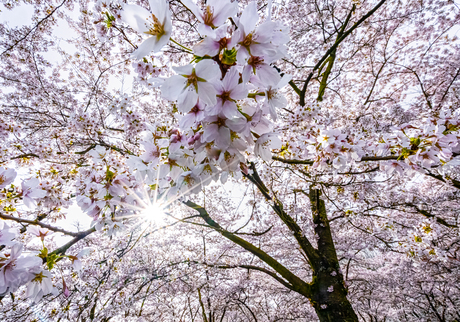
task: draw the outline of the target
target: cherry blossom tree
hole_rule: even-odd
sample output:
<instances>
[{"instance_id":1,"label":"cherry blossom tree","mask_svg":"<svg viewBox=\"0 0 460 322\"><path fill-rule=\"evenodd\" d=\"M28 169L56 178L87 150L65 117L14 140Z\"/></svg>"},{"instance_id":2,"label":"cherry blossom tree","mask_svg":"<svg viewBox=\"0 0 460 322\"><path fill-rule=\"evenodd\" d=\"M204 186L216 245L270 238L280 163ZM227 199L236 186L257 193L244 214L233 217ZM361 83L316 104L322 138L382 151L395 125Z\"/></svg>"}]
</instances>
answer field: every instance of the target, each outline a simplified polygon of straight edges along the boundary
<instances>
[{"instance_id":1,"label":"cherry blossom tree","mask_svg":"<svg viewBox=\"0 0 460 322\"><path fill-rule=\"evenodd\" d=\"M1 39L0 180L0 294L3 320L12 321L265 321L460 321L460 238L459 234L460 144L459 80L460 72L460 3L453 1L277 1L112 0L2 1L2 13L34 11L32 18L12 28L7 18L0 26ZM71 227L71 222L84 216L92 223L87 227Z\"/></svg>"}]
</instances>

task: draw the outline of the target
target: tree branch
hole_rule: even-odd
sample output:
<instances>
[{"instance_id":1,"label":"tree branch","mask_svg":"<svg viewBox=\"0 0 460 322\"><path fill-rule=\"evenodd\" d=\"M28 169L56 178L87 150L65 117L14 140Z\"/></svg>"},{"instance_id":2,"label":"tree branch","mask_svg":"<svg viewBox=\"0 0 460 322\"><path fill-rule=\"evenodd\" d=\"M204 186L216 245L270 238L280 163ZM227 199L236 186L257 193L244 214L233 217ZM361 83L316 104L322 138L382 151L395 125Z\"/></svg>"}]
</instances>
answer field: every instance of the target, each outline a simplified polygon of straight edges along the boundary
<instances>
[{"instance_id":1,"label":"tree branch","mask_svg":"<svg viewBox=\"0 0 460 322\"><path fill-rule=\"evenodd\" d=\"M253 173L252 175L247 175L243 173L243 175L256 185L265 197L267 201L274 202L271 206L274 211L287 227L292 231L294 236L302 250L304 251L309 261L311 266L314 270L318 267L316 265L319 257L316 249L312 246L310 242L304 235L302 230L291 216L285 212L283 208L283 204L277 199L273 200L268 193L268 189L262 181L258 174L253 162L250 167Z\"/></svg>"},{"instance_id":2,"label":"tree branch","mask_svg":"<svg viewBox=\"0 0 460 322\"><path fill-rule=\"evenodd\" d=\"M428 218L435 218L438 223L446 227L451 228L458 228L458 226L454 224L449 224L443 219L436 216L425 210L419 208L415 205L414 204L406 203L405 205L413 208L420 214Z\"/></svg>"},{"instance_id":3,"label":"tree branch","mask_svg":"<svg viewBox=\"0 0 460 322\"><path fill-rule=\"evenodd\" d=\"M36 225L47 229L51 231L58 232L75 237L76 237L80 234L79 233L67 231L47 224L41 223L40 221L36 220L32 220L24 219L12 216L6 215L2 213L0 213L0 218L7 220L10 220L15 221L21 223L26 223L32 225Z\"/></svg>"},{"instance_id":4,"label":"tree branch","mask_svg":"<svg viewBox=\"0 0 460 322\"><path fill-rule=\"evenodd\" d=\"M62 7L67 0L64 0L61 4L56 7L46 16L38 22L37 22L35 26L30 29L23 37L18 40L12 45L1 53L0 56L4 55L6 53L12 49L18 44L22 41L26 39L32 32L33 31L38 28L41 24L53 15L55 11Z\"/></svg>"},{"instance_id":5,"label":"tree branch","mask_svg":"<svg viewBox=\"0 0 460 322\"><path fill-rule=\"evenodd\" d=\"M281 284L290 289L293 290L292 285L291 285L283 279L276 275L277 274L264 268L252 265L216 265L208 264L204 264L211 267L214 267L224 269L241 268L255 270L262 272L270 276L280 283Z\"/></svg>"},{"instance_id":6,"label":"tree branch","mask_svg":"<svg viewBox=\"0 0 460 322\"><path fill-rule=\"evenodd\" d=\"M296 165L294 164L303 165L311 165L315 162L311 160L284 159L275 156L271 156L273 160L281 162L287 164ZM402 160L405 159L401 156L381 156L383 157L375 156L368 156L360 158L362 159L356 162L376 161L395 160ZM438 174L434 174L428 171L425 174L440 181L449 184L450 182L452 186L460 190L460 181L454 179L446 180L443 176ZM372 171L377 171L377 169L372 169ZM369 170L365 172L370 172Z\"/></svg>"},{"instance_id":7,"label":"tree branch","mask_svg":"<svg viewBox=\"0 0 460 322\"><path fill-rule=\"evenodd\" d=\"M200 215L205 222L212 228L228 239L250 252L256 256L272 268L291 284L291 289L307 297L311 297L311 288L309 284L305 282L294 274L272 257L252 244L226 230L211 218L205 209L189 200L184 202L185 205L199 212Z\"/></svg>"},{"instance_id":8,"label":"tree branch","mask_svg":"<svg viewBox=\"0 0 460 322\"><path fill-rule=\"evenodd\" d=\"M334 52L341 42L349 35L360 25L376 11L381 7L386 0L381 0L377 5L359 20L339 38L336 41L316 64L304 83L300 96L300 105L305 107L305 96L308 85L313 76L314 72L319 69L319 68L323 63L330 55L333 51Z\"/></svg>"},{"instance_id":9,"label":"tree branch","mask_svg":"<svg viewBox=\"0 0 460 322\"><path fill-rule=\"evenodd\" d=\"M70 241L64 245L59 248L55 250L51 253L49 254L63 255L68 249L79 241L83 239L89 235L90 234L96 231L95 227L93 225L93 227L85 231L79 233Z\"/></svg>"}]
</instances>

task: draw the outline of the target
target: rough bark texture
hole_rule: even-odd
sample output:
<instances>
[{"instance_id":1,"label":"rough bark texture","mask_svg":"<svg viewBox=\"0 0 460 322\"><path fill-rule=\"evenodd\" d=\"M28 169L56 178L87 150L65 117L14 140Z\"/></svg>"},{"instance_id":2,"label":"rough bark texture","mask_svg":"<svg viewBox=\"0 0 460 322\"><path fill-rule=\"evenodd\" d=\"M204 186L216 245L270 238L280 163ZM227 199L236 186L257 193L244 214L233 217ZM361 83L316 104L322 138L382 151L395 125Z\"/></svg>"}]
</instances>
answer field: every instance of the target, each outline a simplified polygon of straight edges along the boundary
<instances>
[{"instance_id":1,"label":"rough bark texture","mask_svg":"<svg viewBox=\"0 0 460 322\"><path fill-rule=\"evenodd\" d=\"M318 243L318 249L319 261L313 265L314 267L312 286L312 296L310 300L314 307L321 322L358 321L358 318L347 298L347 292L334 245L328 220L324 201L320 199L320 190L314 189L310 189L309 195L310 199L313 219L315 226L315 232L319 236Z\"/></svg>"}]
</instances>

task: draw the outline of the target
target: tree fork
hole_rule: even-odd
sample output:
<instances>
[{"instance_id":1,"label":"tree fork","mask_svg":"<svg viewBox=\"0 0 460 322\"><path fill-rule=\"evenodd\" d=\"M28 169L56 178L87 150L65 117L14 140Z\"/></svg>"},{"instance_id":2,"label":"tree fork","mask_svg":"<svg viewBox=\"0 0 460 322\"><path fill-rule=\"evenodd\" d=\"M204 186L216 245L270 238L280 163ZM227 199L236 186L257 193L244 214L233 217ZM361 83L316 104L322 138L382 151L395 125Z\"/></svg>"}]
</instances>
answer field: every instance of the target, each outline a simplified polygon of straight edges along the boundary
<instances>
[{"instance_id":1,"label":"tree fork","mask_svg":"<svg viewBox=\"0 0 460 322\"><path fill-rule=\"evenodd\" d=\"M313 248L292 217L285 213L281 202L276 199L272 207L285 224L294 234L294 236L301 247L305 251L309 261L309 264L313 272L313 278L309 294L298 292L308 298L315 309L320 321L334 321L338 322L359 321L350 303L347 298L347 291L340 268L328 220L324 201L320 199L320 190L311 188L308 194L310 200L313 219L315 226L315 232L319 237L317 250ZM258 175L254 164L250 164L253 171L253 176L244 175L253 182L266 197L267 201L272 201L267 188Z\"/></svg>"},{"instance_id":2,"label":"tree fork","mask_svg":"<svg viewBox=\"0 0 460 322\"><path fill-rule=\"evenodd\" d=\"M320 253L315 266L317 269L313 271L313 280L311 284L305 282L293 274L274 259L260 249L227 231L212 219L209 216L205 209L190 201L183 202L189 207L198 211L203 219L215 230L227 238L254 254L267 264L273 268L292 285L288 287L286 282L282 284L302 295L309 299L317 314L321 322L357 322L358 319L350 303L347 298L347 290L341 273L326 214L325 206L323 200L319 199L320 190L310 189L310 197L315 225L317 225L315 231L320 237L318 244L318 249Z\"/></svg>"}]
</instances>

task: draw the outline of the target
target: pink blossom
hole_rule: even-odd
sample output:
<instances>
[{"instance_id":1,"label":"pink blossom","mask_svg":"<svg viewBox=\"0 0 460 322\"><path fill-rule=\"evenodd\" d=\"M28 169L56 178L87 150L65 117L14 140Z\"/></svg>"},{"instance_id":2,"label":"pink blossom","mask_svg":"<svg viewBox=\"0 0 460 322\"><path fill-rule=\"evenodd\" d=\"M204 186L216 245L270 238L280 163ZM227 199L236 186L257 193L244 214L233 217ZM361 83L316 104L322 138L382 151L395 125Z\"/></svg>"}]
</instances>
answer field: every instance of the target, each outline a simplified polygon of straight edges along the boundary
<instances>
[{"instance_id":1,"label":"pink blossom","mask_svg":"<svg viewBox=\"0 0 460 322\"><path fill-rule=\"evenodd\" d=\"M45 228L38 226L33 225L29 225L27 228L27 232L35 236L40 238L43 242L44 240L44 238L54 233L46 228Z\"/></svg>"},{"instance_id":2,"label":"pink blossom","mask_svg":"<svg viewBox=\"0 0 460 322\"><path fill-rule=\"evenodd\" d=\"M211 36L215 35L213 28L217 27L223 24L227 18L234 16L237 12L237 3L226 0L208 0L205 7L204 11L200 10L196 4L191 0L183 0L182 3L190 10L191 10L200 23L198 27L198 31L203 35Z\"/></svg>"},{"instance_id":3,"label":"pink blossom","mask_svg":"<svg viewBox=\"0 0 460 322\"><path fill-rule=\"evenodd\" d=\"M52 293L55 289L52 283L52 276L50 272L46 270L40 270L33 273L32 280L29 282L26 293L26 297L30 298L35 303L40 301L43 296Z\"/></svg>"},{"instance_id":4,"label":"pink blossom","mask_svg":"<svg viewBox=\"0 0 460 322\"><path fill-rule=\"evenodd\" d=\"M273 31L276 24L270 20L260 25L255 31L255 27L259 19L257 11L257 3L254 1L249 3L243 12L239 21L239 26L232 38L230 47L234 47L238 43L240 46L237 55L237 60L241 63L250 56L264 56L269 63L273 60L269 57L276 55L276 50L274 45L270 41L273 35Z\"/></svg>"},{"instance_id":5,"label":"pink blossom","mask_svg":"<svg viewBox=\"0 0 460 322\"><path fill-rule=\"evenodd\" d=\"M13 182L16 176L16 171L13 169L7 169L3 167L0 167L0 189L1 189L7 186Z\"/></svg>"},{"instance_id":6,"label":"pink blossom","mask_svg":"<svg viewBox=\"0 0 460 322\"><path fill-rule=\"evenodd\" d=\"M149 37L133 52L133 56L138 59L148 55L151 52L159 52L169 41L172 31L171 16L169 10L167 0L149 0L151 13L142 7L135 5L131 5L125 4L121 13L122 19L127 23L135 30L143 35Z\"/></svg>"},{"instance_id":7,"label":"pink blossom","mask_svg":"<svg viewBox=\"0 0 460 322\"><path fill-rule=\"evenodd\" d=\"M205 58L195 65L197 66L188 65L181 67L176 67L172 68L180 75L175 75L167 79L162 85L161 90L163 97L172 101L177 100L177 107L180 112L187 113L197 104L198 98L204 103L208 105L215 105L217 92L211 82L220 76L220 70L217 64L213 61Z\"/></svg>"},{"instance_id":8,"label":"pink blossom","mask_svg":"<svg viewBox=\"0 0 460 322\"><path fill-rule=\"evenodd\" d=\"M254 152L256 156L260 156L264 161L270 161L272 157L271 150L272 149L280 149L282 145L281 141L279 138L277 133L268 133L261 136L257 140L255 144L254 151Z\"/></svg>"},{"instance_id":9,"label":"pink blossom","mask_svg":"<svg viewBox=\"0 0 460 322\"><path fill-rule=\"evenodd\" d=\"M82 269L82 264L81 259L85 256L89 255L90 253L94 251L94 249L90 247L88 247L83 249L75 256L71 256L73 255L68 256L72 263L72 268L73 266L74 270L79 271Z\"/></svg>"},{"instance_id":10,"label":"pink blossom","mask_svg":"<svg viewBox=\"0 0 460 322\"><path fill-rule=\"evenodd\" d=\"M226 25L220 27L214 31L212 37L211 35L207 36L202 40L194 45L193 50L194 54L201 57L208 56L213 57L217 55L220 51L224 49L228 49L230 40L226 37L227 29Z\"/></svg>"},{"instance_id":11,"label":"pink blossom","mask_svg":"<svg viewBox=\"0 0 460 322\"><path fill-rule=\"evenodd\" d=\"M17 229L13 229L9 227L9 226L5 221L1 220L0 223L0 245L11 246L15 244L16 242L12 240L17 236Z\"/></svg>"},{"instance_id":12,"label":"pink blossom","mask_svg":"<svg viewBox=\"0 0 460 322\"><path fill-rule=\"evenodd\" d=\"M7 292L5 291L14 292L22 285L31 280L32 276L29 270L31 268L36 267L42 264L42 262L40 258L36 256L21 256L23 245L19 243L13 245L9 251L5 251L0 254L0 294Z\"/></svg>"},{"instance_id":13,"label":"pink blossom","mask_svg":"<svg viewBox=\"0 0 460 322\"><path fill-rule=\"evenodd\" d=\"M207 142L212 142L214 141L217 147L222 149L226 149L230 145L231 141L230 134L230 129L226 125L226 121L227 119L223 116L219 116L210 116L206 118L203 122L204 134L203 132L202 141Z\"/></svg>"},{"instance_id":14,"label":"pink blossom","mask_svg":"<svg viewBox=\"0 0 460 322\"><path fill-rule=\"evenodd\" d=\"M270 86L274 86L279 83L281 78L276 70L268 64L264 60L263 56L253 56L251 55L247 61L247 63L243 68L242 76L243 82L247 82L250 79L251 75L256 75L261 83L265 86L269 87Z\"/></svg>"},{"instance_id":15,"label":"pink blossom","mask_svg":"<svg viewBox=\"0 0 460 322\"><path fill-rule=\"evenodd\" d=\"M191 111L182 117L179 122L179 125L181 129L187 130L201 121L202 121L205 115L204 110L204 105L198 99L198 101L195 106L191 109Z\"/></svg>"},{"instance_id":16,"label":"pink blossom","mask_svg":"<svg viewBox=\"0 0 460 322\"><path fill-rule=\"evenodd\" d=\"M46 196L47 195L46 191L41 188L39 180L36 178L32 178L28 180L21 183L22 191L22 198L24 203L27 207L31 209L35 208L36 204L36 199L42 198Z\"/></svg>"},{"instance_id":17,"label":"pink blossom","mask_svg":"<svg viewBox=\"0 0 460 322\"><path fill-rule=\"evenodd\" d=\"M144 147L145 151L140 157L144 162L148 163L152 163L154 166L158 164L159 159L161 155L161 148L156 145L153 143L146 141L142 143Z\"/></svg>"},{"instance_id":18,"label":"pink blossom","mask_svg":"<svg viewBox=\"0 0 460 322\"><path fill-rule=\"evenodd\" d=\"M213 107L209 106L206 110L210 115L217 115L221 113L226 117L230 118L234 117L238 115L238 109L237 111L236 101L241 99L246 98L248 91L243 84L239 83L240 74L236 68L231 68L226 74L223 80L215 86L217 91L217 103Z\"/></svg>"}]
</instances>

